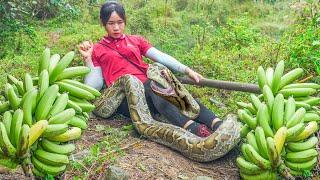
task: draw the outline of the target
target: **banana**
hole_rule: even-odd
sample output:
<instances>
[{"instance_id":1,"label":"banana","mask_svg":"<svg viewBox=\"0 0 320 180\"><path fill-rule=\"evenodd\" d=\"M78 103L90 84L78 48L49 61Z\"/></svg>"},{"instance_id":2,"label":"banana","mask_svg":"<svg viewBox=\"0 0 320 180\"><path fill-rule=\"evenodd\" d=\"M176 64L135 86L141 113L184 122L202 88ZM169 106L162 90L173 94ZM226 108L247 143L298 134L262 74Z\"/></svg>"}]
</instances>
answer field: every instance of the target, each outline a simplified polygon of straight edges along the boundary
<instances>
[{"instance_id":1,"label":"banana","mask_svg":"<svg viewBox=\"0 0 320 180\"><path fill-rule=\"evenodd\" d=\"M293 70L292 70L281 77L281 81L280 86L279 88L281 89L285 86L293 82L299 78L303 73L303 69L301 68L297 68Z\"/></svg>"},{"instance_id":2,"label":"banana","mask_svg":"<svg viewBox=\"0 0 320 180\"><path fill-rule=\"evenodd\" d=\"M50 50L51 49L47 48L43 51L41 58L40 56L39 67L38 72L39 76L41 72L46 69L47 70L49 65L50 57Z\"/></svg>"},{"instance_id":3,"label":"banana","mask_svg":"<svg viewBox=\"0 0 320 180\"><path fill-rule=\"evenodd\" d=\"M13 76L9 74L8 73L7 78L8 83L12 84L16 84L15 85L20 81L18 79Z\"/></svg>"},{"instance_id":4,"label":"banana","mask_svg":"<svg viewBox=\"0 0 320 180\"><path fill-rule=\"evenodd\" d=\"M278 94L275 98L274 102L275 102L273 106L272 113L272 124L275 130L277 130L283 126L284 110L284 98L282 94Z\"/></svg>"},{"instance_id":5,"label":"banana","mask_svg":"<svg viewBox=\"0 0 320 180\"><path fill-rule=\"evenodd\" d=\"M62 93L64 94L58 95L58 97L54 103L51 109L50 108L49 117L51 117L61 112L66 108L69 98L67 93Z\"/></svg>"},{"instance_id":6,"label":"banana","mask_svg":"<svg viewBox=\"0 0 320 180\"><path fill-rule=\"evenodd\" d=\"M250 98L251 102L255 108L256 110L256 112L259 108L261 104L261 102L257 96L253 94L250 94Z\"/></svg>"},{"instance_id":7,"label":"banana","mask_svg":"<svg viewBox=\"0 0 320 180\"><path fill-rule=\"evenodd\" d=\"M247 146L246 150L247 154L249 157L249 159L251 159L255 165L256 165L262 169L268 170L266 169L271 169L271 165L270 161L269 161L261 156L259 154L250 144L247 144Z\"/></svg>"},{"instance_id":8,"label":"banana","mask_svg":"<svg viewBox=\"0 0 320 180\"><path fill-rule=\"evenodd\" d=\"M294 84L290 84L283 87L282 89L298 88L308 88L319 89L320 87L320 85L315 83L292 83Z\"/></svg>"},{"instance_id":9,"label":"banana","mask_svg":"<svg viewBox=\"0 0 320 180\"><path fill-rule=\"evenodd\" d=\"M19 94L22 94L20 95L24 94L24 91L23 82L18 80L18 79L11 75L7 75L7 79L10 84L12 84L16 85L16 86L18 90Z\"/></svg>"},{"instance_id":10,"label":"banana","mask_svg":"<svg viewBox=\"0 0 320 180\"><path fill-rule=\"evenodd\" d=\"M21 129L20 136L20 138L17 144L17 156L20 157L24 157L28 151L29 143L29 137L30 129L28 125L26 124L24 124Z\"/></svg>"},{"instance_id":11,"label":"banana","mask_svg":"<svg viewBox=\"0 0 320 180\"><path fill-rule=\"evenodd\" d=\"M264 131L262 128L263 127L258 126L255 130L255 139L257 143L257 145L259 149L259 150L256 151L259 152L260 152L260 153L264 158L268 158L268 151L266 139Z\"/></svg>"},{"instance_id":12,"label":"banana","mask_svg":"<svg viewBox=\"0 0 320 180\"><path fill-rule=\"evenodd\" d=\"M99 91L94 88L92 88L92 87L78 81L69 79L65 79L60 81L68 84L73 85L80 88L85 90L89 92L95 96L98 97L102 94Z\"/></svg>"},{"instance_id":13,"label":"banana","mask_svg":"<svg viewBox=\"0 0 320 180\"><path fill-rule=\"evenodd\" d=\"M82 112L82 114L85 119L86 122L90 117L88 113L86 112Z\"/></svg>"},{"instance_id":14,"label":"banana","mask_svg":"<svg viewBox=\"0 0 320 180\"><path fill-rule=\"evenodd\" d=\"M1 123L0 121L0 147L2 151L5 156L14 157L16 152L16 148L12 145L7 134L5 126L2 121Z\"/></svg>"},{"instance_id":15,"label":"banana","mask_svg":"<svg viewBox=\"0 0 320 180\"><path fill-rule=\"evenodd\" d=\"M3 103L0 103L0 113L2 113L10 109L10 105L9 101L7 101Z\"/></svg>"},{"instance_id":16,"label":"banana","mask_svg":"<svg viewBox=\"0 0 320 180\"><path fill-rule=\"evenodd\" d=\"M17 88L19 92L20 95L21 93L21 95L25 93L24 85L22 81L18 81L16 85Z\"/></svg>"},{"instance_id":17,"label":"banana","mask_svg":"<svg viewBox=\"0 0 320 180\"><path fill-rule=\"evenodd\" d=\"M246 139L247 137L247 142L252 146L254 147L256 151L260 151L259 150L256 139L255 140L255 136L251 131L247 134Z\"/></svg>"},{"instance_id":18,"label":"banana","mask_svg":"<svg viewBox=\"0 0 320 180\"><path fill-rule=\"evenodd\" d=\"M69 125L74 126L72 127L77 127L82 129L86 129L87 128L87 124L86 121L85 121L82 119L76 116L74 116L66 123Z\"/></svg>"},{"instance_id":19,"label":"banana","mask_svg":"<svg viewBox=\"0 0 320 180\"><path fill-rule=\"evenodd\" d=\"M257 72L257 74L258 84L261 91L266 84L267 84L267 80L265 71L262 66L259 66Z\"/></svg>"},{"instance_id":20,"label":"banana","mask_svg":"<svg viewBox=\"0 0 320 180\"><path fill-rule=\"evenodd\" d=\"M87 123L88 121L87 117L81 113L82 114L77 114L75 115L76 117L81 119L82 120Z\"/></svg>"},{"instance_id":21,"label":"banana","mask_svg":"<svg viewBox=\"0 0 320 180\"><path fill-rule=\"evenodd\" d=\"M41 120L46 119L53 104L56 98L59 88L59 86L55 85L53 85L46 89L46 90L44 94L40 100L37 106L37 111L36 109L35 116L37 121Z\"/></svg>"},{"instance_id":22,"label":"banana","mask_svg":"<svg viewBox=\"0 0 320 180\"><path fill-rule=\"evenodd\" d=\"M268 137L267 140L268 155L269 159L272 163L271 163L273 168L277 167L280 161L279 162L280 158L278 151L277 151L274 139L272 137Z\"/></svg>"},{"instance_id":23,"label":"banana","mask_svg":"<svg viewBox=\"0 0 320 180\"><path fill-rule=\"evenodd\" d=\"M250 127L246 124L242 126L240 131L240 135L242 139L243 138L246 137L247 133L251 131Z\"/></svg>"},{"instance_id":24,"label":"banana","mask_svg":"<svg viewBox=\"0 0 320 180\"><path fill-rule=\"evenodd\" d=\"M69 92L70 95L83 99L89 100L93 100L95 97L92 93L86 90L70 84L60 81L58 82L54 82L58 85L59 85L61 92Z\"/></svg>"},{"instance_id":25,"label":"banana","mask_svg":"<svg viewBox=\"0 0 320 180\"><path fill-rule=\"evenodd\" d=\"M72 51L69 52L63 57L52 71L52 73L50 75L50 84L54 83L56 80L58 75L62 73L65 68L70 64L74 57L75 53Z\"/></svg>"},{"instance_id":26,"label":"banana","mask_svg":"<svg viewBox=\"0 0 320 180\"><path fill-rule=\"evenodd\" d=\"M248 109L249 110L251 114L256 114L257 112L253 105L251 103L237 102L235 103L241 108Z\"/></svg>"},{"instance_id":27,"label":"banana","mask_svg":"<svg viewBox=\"0 0 320 180\"><path fill-rule=\"evenodd\" d=\"M309 161L296 163L288 161L285 161L286 166L293 170L298 171L312 170L315 166L317 163L317 157L315 157L310 160Z\"/></svg>"},{"instance_id":28,"label":"banana","mask_svg":"<svg viewBox=\"0 0 320 180\"><path fill-rule=\"evenodd\" d=\"M250 175L240 172L240 177L245 180L276 180L277 178L277 177L276 173L275 173L271 171L265 171L261 173L256 175Z\"/></svg>"},{"instance_id":29,"label":"banana","mask_svg":"<svg viewBox=\"0 0 320 180\"><path fill-rule=\"evenodd\" d=\"M22 106L24 117L23 121L24 123L29 125L30 127L33 123L33 113L37 104L37 100L38 90L34 88L35 89L30 90L28 94L27 92L23 102Z\"/></svg>"},{"instance_id":30,"label":"banana","mask_svg":"<svg viewBox=\"0 0 320 180\"><path fill-rule=\"evenodd\" d=\"M268 67L266 71L267 84L270 88L272 86L273 76L274 76L274 72L273 68L269 67Z\"/></svg>"},{"instance_id":31,"label":"banana","mask_svg":"<svg viewBox=\"0 0 320 180\"><path fill-rule=\"evenodd\" d=\"M66 124L49 124L46 129L43 133L42 137L51 137L59 135L65 133L68 129L68 125Z\"/></svg>"},{"instance_id":32,"label":"banana","mask_svg":"<svg viewBox=\"0 0 320 180\"><path fill-rule=\"evenodd\" d=\"M69 160L67 155L60 154L48 152L40 149L38 149L35 151L35 155L38 160L47 165L58 166L60 166L65 165L69 163Z\"/></svg>"},{"instance_id":33,"label":"banana","mask_svg":"<svg viewBox=\"0 0 320 180\"><path fill-rule=\"evenodd\" d=\"M318 114L314 113L311 113L309 112L305 114L303 121L306 122L314 121L319 122L320 121L320 117Z\"/></svg>"},{"instance_id":34,"label":"banana","mask_svg":"<svg viewBox=\"0 0 320 180\"><path fill-rule=\"evenodd\" d=\"M252 158L251 160L247 153L247 144L243 143L241 146L241 152L245 159L246 160L249 162L250 162L254 163L253 162Z\"/></svg>"},{"instance_id":35,"label":"banana","mask_svg":"<svg viewBox=\"0 0 320 180\"><path fill-rule=\"evenodd\" d=\"M54 166L48 165L44 163L43 163L37 159L35 158L37 157L33 156L31 157L32 163L35 167L36 168L41 172L45 174L49 174L55 176L61 174L66 169L66 165L58 166Z\"/></svg>"},{"instance_id":36,"label":"banana","mask_svg":"<svg viewBox=\"0 0 320 180\"><path fill-rule=\"evenodd\" d=\"M295 99L293 97L289 97L287 102L285 106L284 121L284 123L287 123L291 117L292 117L295 112L296 107L295 103Z\"/></svg>"},{"instance_id":37,"label":"banana","mask_svg":"<svg viewBox=\"0 0 320 180\"><path fill-rule=\"evenodd\" d=\"M27 93L29 90L33 89L33 81L31 75L29 73L25 73L24 80L24 88Z\"/></svg>"},{"instance_id":38,"label":"banana","mask_svg":"<svg viewBox=\"0 0 320 180\"><path fill-rule=\"evenodd\" d=\"M2 122L4 123L6 130L8 136L10 137L11 123L12 119L12 115L10 111L6 111L3 115L3 119Z\"/></svg>"},{"instance_id":39,"label":"banana","mask_svg":"<svg viewBox=\"0 0 320 180\"><path fill-rule=\"evenodd\" d=\"M70 100L71 100L81 107L82 111L85 112L90 112L95 109L95 105L92 104L86 100L82 99L80 99L70 96Z\"/></svg>"},{"instance_id":40,"label":"banana","mask_svg":"<svg viewBox=\"0 0 320 180\"><path fill-rule=\"evenodd\" d=\"M240 170L241 173L244 173L250 175L254 175L259 174L265 171L266 170L263 170L259 167L252 163L247 161L243 158L241 157L237 157L236 162L237 165Z\"/></svg>"},{"instance_id":41,"label":"banana","mask_svg":"<svg viewBox=\"0 0 320 180\"><path fill-rule=\"evenodd\" d=\"M306 109L304 110L309 110L313 107L312 106L306 103L298 101L294 102L296 103L296 108L301 108L302 107Z\"/></svg>"},{"instance_id":42,"label":"banana","mask_svg":"<svg viewBox=\"0 0 320 180\"><path fill-rule=\"evenodd\" d=\"M269 86L265 85L263 89L263 95L264 99L267 104L269 113L271 115L274 102L274 97L272 92Z\"/></svg>"},{"instance_id":43,"label":"banana","mask_svg":"<svg viewBox=\"0 0 320 180\"><path fill-rule=\"evenodd\" d=\"M34 167L33 166L32 171L33 175L37 177L43 177L41 178L45 177L45 174L41 172L41 171Z\"/></svg>"},{"instance_id":44,"label":"banana","mask_svg":"<svg viewBox=\"0 0 320 180\"><path fill-rule=\"evenodd\" d=\"M41 142L41 144L44 150L45 150L49 152L55 153L68 155L69 154L75 150L76 148L74 144L70 144L70 143L68 144L60 145L52 142L46 139L43 139Z\"/></svg>"},{"instance_id":45,"label":"banana","mask_svg":"<svg viewBox=\"0 0 320 180\"><path fill-rule=\"evenodd\" d=\"M282 59L277 65L274 72L272 83L271 87L273 94L277 93L279 89L281 81L281 78L283 74L284 70L284 62Z\"/></svg>"},{"instance_id":46,"label":"banana","mask_svg":"<svg viewBox=\"0 0 320 180\"><path fill-rule=\"evenodd\" d=\"M49 119L49 124L61 124L65 123L71 119L75 114L75 110L71 108L70 108L68 109L67 109L53 116Z\"/></svg>"},{"instance_id":47,"label":"banana","mask_svg":"<svg viewBox=\"0 0 320 180\"><path fill-rule=\"evenodd\" d=\"M309 122L308 122L304 130L293 139L293 141L298 141L306 139L311 135L318 131L318 126L317 122L313 121Z\"/></svg>"},{"instance_id":48,"label":"banana","mask_svg":"<svg viewBox=\"0 0 320 180\"><path fill-rule=\"evenodd\" d=\"M40 100L49 86L49 74L47 70L43 70L40 75L39 78L38 84L39 90L38 100Z\"/></svg>"},{"instance_id":49,"label":"banana","mask_svg":"<svg viewBox=\"0 0 320 180\"><path fill-rule=\"evenodd\" d=\"M256 118L254 118L252 117L243 110L239 109L238 111L238 115L240 119L243 122L248 125L251 129L255 129L257 125L257 121Z\"/></svg>"},{"instance_id":50,"label":"banana","mask_svg":"<svg viewBox=\"0 0 320 180\"><path fill-rule=\"evenodd\" d=\"M90 72L90 68L89 68L85 66L77 66L75 67L71 67L64 69L62 73L57 77L57 81L65 79L70 79L80 76L80 77L85 75Z\"/></svg>"},{"instance_id":51,"label":"banana","mask_svg":"<svg viewBox=\"0 0 320 180\"><path fill-rule=\"evenodd\" d=\"M313 158L318 156L318 154L317 150L313 149L307 149L307 150L296 152L288 152L286 155L286 160L292 162L296 163L305 162L312 160Z\"/></svg>"},{"instance_id":52,"label":"banana","mask_svg":"<svg viewBox=\"0 0 320 180\"><path fill-rule=\"evenodd\" d=\"M72 140L74 140L80 138L81 134L81 129L77 127L71 127L69 130L64 133L54 137L50 137L46 138L52 141L65 142Z\"/></svg>"},{"instance_id":53,"label":"banana","mask_svg":"<svg viewBox=\"0 0 320 180\"><path fill-rule=\"evenodd\" d=\"M304 114L305 116L306 110L303 108L299 108L293 115L286 124L287 127L290 128L294 126L299 123L303 122Z\"/></svg>"},{"instance_id":54,"label":"banana","mask_svg":"<svg viewBox=\"0 0 320 180\"><path fill-rule=\"evenodd\" d=\"M315 106L320 104L320 97L309 97L308 99L304 100L303 101L303 102L308 104L312 106Z\"/></svg>"},{"instance_id":55,"label":"banana","mask_svg":"<svg viewBox=\"0 0 320 180\"><path fill-rule=\"evenodd\" d=\"M278 129L278 130L275 134L274 138L276 149L278 154L280 155L286 139L287 135L287 129L286 127L282 127Z\"/></svg>"},{"instance_id":56,"label":"banana","mask_svg":"<svg viewBox=\"0 0 320 180\"><path fill-rule=\"evenodd\" d=\"M291 97L289 96L298 97L303 97L312 95L318 91L316 89L308 88L292 88L288 89L283 89L278 92L281 93L285 96L283 97Z\"/></svg>"},{"instance_id":57,"label":"banana","mask_svg":"<svg viewBox=\"0 0 320 180\"><path fill-rule=\"evenodd\" d=\"M60 55L59 54L56 54L52 55L49 61L48 72L48 74L51 74L53 70L56 66L58 63L60 59Z\"/></svg>"},{"instance_id":58,"label":"banana","mask_svg":"<svg viewBox=\"0 0 320 180\"><path fill-rule=\"evenodd\" d=\"M16 110L19 106L21 102L21 97L20 99L16 93L15 93L13 88L12 85L11 86L8 82L6 85L7 91L7 98L13 110Z\"/></svg>"},{"instance_id":59,"label":"banana","mask_svg":"<svg viewBox=\"0 0 320 180\"><path fill-rule=\"evenodd\" d=\"M298 151L302 151L307 150L313 148L317 145L318 141L318 138L314 136L312 137L311 137L305 141L303 142L289 142L287 145L287 146L289 150L297 152Z\"/></svg>"},{"instance_id":60,"label":"banana","mask_svg":"<svg viewBox=\"0 0 320 180\"><path fill-rule=\"evenodd\" d=\"M258 124L262 127L265 133L266 137L273 137L274 135L272 130L269 124L270 120L270 116L269 115L267 106L264 104L262 104L259 108L257 115Z\"/></svg>"},{"instance_id":61,"label":"banana","mask_svg":"<svg viewBox=\"0 0 320 180\"><path fill-rule=\"evenodd\" d=\"M22 96L24 94L21 95L18 90L16 86L17 85L12 84L12 86L16 95L18 96Z\"/></svg>"},{"instance_id":62,"label":"banana","mask_svg":"<svg viewBox=\"0 0 320 180\"><path fill-rule=\"evenodd\" d=\"M10 133L10 140L14 147L17 147L17 145L19 142L20 137L20 133L23 121L23 111L21 109L17 109L14 113L12 119Z\"/></svg>"},{"instance_id":63,"label":"banana","mask_svg":"<svg viewBox=\"0 0 320 180\"><path fill-rule=\"evenodd\" d=\"M76 112L81 113L82 111L81 107L77 104L74 102L70 100L68 100L67 105L66 107L69 108L73 108Z\"/></svg>"},{"instance_id":64,"label":"banana","mask_svg":"<svg viewBox=\"0 0 320 180\"><path fill-rule=\"evenodd\" d=\"M303 176L304 172L305 171L297 171L290 169L290 174L292 174L294 176Z\"/></svg>"},{"instance_id":65,"label":"banana","mask_svg":"<svg viewBox=\"0 0 320 180\"><path fill-rule=\"evenodd\" d=\"M286 141L290 141L294 139L295 139L295 137L304 131L305 127L304 123L300 123L292 127L287 130L287 134Z\"/></svg>"},{"instance_id":66,"label":"banana","mask_svg":"<svg viewBox=\"0 0 320 180\"><path fill-rule=\"evenodd\" d=\"M46 120L41 120L35 123L35 124L31 126L30 130L29 139L29 147L33 145L33 144L42 134L46 129L48 125L48 121Z\"/></svg>"}]
</instances>

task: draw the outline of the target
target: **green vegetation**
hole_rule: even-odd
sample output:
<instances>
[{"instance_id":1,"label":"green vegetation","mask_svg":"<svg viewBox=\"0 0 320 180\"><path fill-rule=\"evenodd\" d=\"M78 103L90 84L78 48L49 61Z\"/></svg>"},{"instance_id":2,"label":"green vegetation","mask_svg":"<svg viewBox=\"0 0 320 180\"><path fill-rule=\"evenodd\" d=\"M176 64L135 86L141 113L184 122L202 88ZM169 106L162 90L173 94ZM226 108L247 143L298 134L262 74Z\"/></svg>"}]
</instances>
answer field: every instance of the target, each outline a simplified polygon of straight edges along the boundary
<instances>
[{"instance_id":1,"label":"green vegetation","mask_svg":"<svg viewBox=\"0 0 320 180\"><path fill-rule=\"evenodd\" d=\"M305 2L284 0L278 1L253 2L252 0L204 0L200 1L180 0L161 1L151 0L132 0L124 2L128 18L127 33L143 35L157 48L171 55L202 74L208 78L222 80L256 83L256 71L259 65L275 67L276 62L285 59L286 71L296 67L302 67L305 71L305 77L311 76L310 81L319 83L320 65L320 33L319 26L320 22L319 5L311 1ZM51 1L23 1L0 2L0 74L0 86L3 87L7 74L11 74L21 78L25 72L29 72L33 75L37 72L37 68L39 56L45 47L50 47L53 53L64 54L71 50L77 51L77 45L84 40L97 41L106 33L99 23L99 6L104 1L90 0L53 0ZM235 102L247 99L249 93L236 92L207 88L198 88L194 86L188 86L193 95L198 98L220 116L224 116L228 113L235 112L236 108ZM91 147L91 154L80 164L74 161L72 169L77 171L87 166L88 162L105 160L112 161L113 156L107 156L101 159L101 150L106 151L108 139L103 139L103 141ZM82 64L78 51L73 65ZM216 101L225 104L226 107L217 106ZM122 136L115 139L121 139L126 137ZM101 167L103 163L96 166Z\"/></svg>"}]
</instances>

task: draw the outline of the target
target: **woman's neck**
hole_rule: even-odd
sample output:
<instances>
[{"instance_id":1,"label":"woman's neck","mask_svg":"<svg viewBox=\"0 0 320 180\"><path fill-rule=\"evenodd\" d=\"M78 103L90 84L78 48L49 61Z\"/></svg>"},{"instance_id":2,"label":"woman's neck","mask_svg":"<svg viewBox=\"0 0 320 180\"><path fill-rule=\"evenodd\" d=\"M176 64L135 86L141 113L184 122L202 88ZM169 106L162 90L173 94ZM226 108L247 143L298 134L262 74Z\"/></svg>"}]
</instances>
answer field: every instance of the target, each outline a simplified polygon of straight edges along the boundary
<instances>
[{"instance_id":1,"label":"woman's neck","mask_svg":"<svg viewBox=\"0 0 320 180\"><path fill-rule=\"evenodd\" d=\"M114 40L121 39L125 36L124 35L123 33L120 37L116 38L113 37L107 34L105 37L106 38L110 40Z\"/></svg>"}]
</instances>

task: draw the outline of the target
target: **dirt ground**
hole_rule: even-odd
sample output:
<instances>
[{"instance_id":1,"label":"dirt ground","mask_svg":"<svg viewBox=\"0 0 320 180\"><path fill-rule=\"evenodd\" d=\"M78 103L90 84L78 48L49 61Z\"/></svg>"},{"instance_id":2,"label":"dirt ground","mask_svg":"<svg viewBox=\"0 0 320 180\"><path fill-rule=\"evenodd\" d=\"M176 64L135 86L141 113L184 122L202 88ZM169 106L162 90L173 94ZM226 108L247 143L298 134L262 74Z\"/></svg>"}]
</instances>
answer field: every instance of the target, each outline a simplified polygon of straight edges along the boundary
<instances>
[{"instance_id":1,"label":"dirt ground","mask_svg":"<svg viewBox=\"0 0 320 180\"><path fill-rule=\"evenodd\" d=\"M195 162L186 158L179 153L164 146L140 137L135 131L132 131L128 137L121 143L121 147L126 153L125 155L120 157L115 161L114 165L123 169L129 175L130 179L194 179L198 176L206 176L215 179L239 179L238 170L234 162L239 150L235 149L222 158L213 162L207 163L201 163ZM80 143L89 145L95 140L99 139L99 132L95 132L95 125L102 125L117 128L130 123L130 120L106 120L92 119L89 128L85 133ZM69 179L68 175L66 174L63 179ZM105 176L95 176L99 179Z\"/></svg>"},{"instance_id":2,"label":"dirt ground","mask_svg":"<svg viewBox=\"0 0 320 180\"><path fill-rule=\"evenodd\" d=\"M237 147L230 152L224 157L209 163L201 163L195 162L186 158L179 153L164 146L140 137L133 129L129 134L120 144L120 148L126 153L122 156L120 156L111 164L121 168L127 173L130 179L137 179L141 180L146 179L179 179L183 180L190 179L190 180L195 179L200 176L204 176L217 180L223 179L234 180L240 179L238 170L235 164L235 160L239 152ZM124 126L130 124L130 119L118 120L119 119L110 120L106 120L94 118L90 120L89 126L84 133L81 139L76 141L77 149L73 156L69 159L77 158L81 159L86 155L82 152L86 150L106 136L105 132L97 130L97 126L101 126L115 128L119 128ZM95 163L86 167L85 166L86 172L91 175L86 179L105 179L105 174L110 164L109 162L105 162L102 166L101 170L97 173L93 172L95 167ZM0 179L27 179L19 168L14 172L3 172L0 167ZM84 170L76 171L70 168L64 174L56 179L72 179L76 175L81 175ZM313 172L315 176L311 179L319 179L319 163ZM320 134L318 133L318 139Z\"/></svg>"},{"instance_id":3,"label":"dirt ground","mask_svg":"<svg viewBox=\"0 0 320 180\"><path fill-rule=\"evenodd\" d=\"M121 148L125 151L125 155L117 158L113 164L115 166L122 168L128 175L130 179L183 179L195 179L199 176L206 176L215 179L239 179L238 170L234 163L238 150L235 149L222 158L213 162L207 163L201 163L195 162L186 158L177 152L166 147L143 138L140 138L136 131L132 131L127 138L121 142ZM81 139L76 141L77 147L77 152L75 152L75 156L80 155L84 149L88 148L106 135L96 130L97 125L108 126L115 128L121 127L130 123L129 119L121 120L111 120L91 119L88 129L84 133ZM15 172L4 174L0 174L0 179L27 179L23 174L22 170L18 168ZM89 179L105 179L105 173L109 165L107 162L100 173L89 177ZM68 171L57 179L73 179L73 175L79 175L79 172L75 172L69 169ZM87 167L87 171L91 171L91 167Z\"/></svg>"}]
</instances>

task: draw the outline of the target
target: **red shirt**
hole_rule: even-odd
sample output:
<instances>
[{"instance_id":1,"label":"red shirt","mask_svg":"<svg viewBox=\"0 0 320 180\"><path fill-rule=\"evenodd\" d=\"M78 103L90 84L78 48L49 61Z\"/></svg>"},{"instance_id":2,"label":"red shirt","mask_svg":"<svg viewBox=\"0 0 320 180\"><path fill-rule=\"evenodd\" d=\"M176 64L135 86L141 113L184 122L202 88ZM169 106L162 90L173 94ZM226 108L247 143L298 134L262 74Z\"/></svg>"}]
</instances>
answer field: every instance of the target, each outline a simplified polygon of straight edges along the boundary
<instances>
[{"instance_id":1,"label":"red shirt","mask_svg":"<svg viewBox=\"0 0 320 180\"><path fill-rule=\"evenodd\" d=\"M92 59L93 63L95 67L100 66L102 71L102 74L106 84L108 87L121 76L126 74L130 74L136 76L140 81L144 83L147 79L146 72L148 67L147 63L143 62L142 55L145 55L147 51L151 46L143 37L134 35L123 35L122 37L115 39L111 37L105 36L100 42L95 44L93 48ZM132 62L131 63L118 53L119 52ZM109 46L114 49L111 49L101 44L105 44ZM114 51L117 50L118 52ZM135 65L131 64L134 63Z\"/></svg>"}]
</instances>

